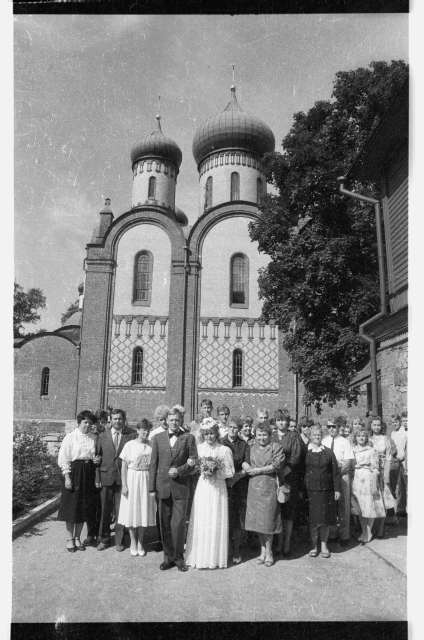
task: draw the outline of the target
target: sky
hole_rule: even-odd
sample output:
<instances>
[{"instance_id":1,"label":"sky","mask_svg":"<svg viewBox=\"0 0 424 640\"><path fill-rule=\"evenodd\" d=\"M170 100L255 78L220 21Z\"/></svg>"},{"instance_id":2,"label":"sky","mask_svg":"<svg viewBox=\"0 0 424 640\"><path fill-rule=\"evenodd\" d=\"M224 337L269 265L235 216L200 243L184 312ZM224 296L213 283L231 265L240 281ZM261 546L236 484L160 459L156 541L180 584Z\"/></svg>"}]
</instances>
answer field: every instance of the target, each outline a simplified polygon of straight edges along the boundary
<instances>
[{"instance_id":1,"label":"sky","mask_svg":"<svg viewBox=\"0 0 424 640\"><path fill-rule=\"evenodd\" d=\"M296 111L308 111L316 101L330 99L335 73L368 65L372 60L408 60L408 15L402 14L310 15L210 16L14 15L15 171L15 281L25 288L38 287L44 292L48 304L35 328L58 329L61 315L77 297L77 288L84 278L83 265L86 243L90 241L106 196L110 198L115 218L130 209L132 182L130 151L137 139L155 129L159 94L162 130L181 147L183 158L177 185L176 205L186 213L192 225L198 217L198 175L191 144L198 127L210 116L223 110L229 101L234 63L238 102L244 110L258 116L270 126L276 138L276 150L281 150L281 141L289 131Z\"/></svg>"}]
</instances>

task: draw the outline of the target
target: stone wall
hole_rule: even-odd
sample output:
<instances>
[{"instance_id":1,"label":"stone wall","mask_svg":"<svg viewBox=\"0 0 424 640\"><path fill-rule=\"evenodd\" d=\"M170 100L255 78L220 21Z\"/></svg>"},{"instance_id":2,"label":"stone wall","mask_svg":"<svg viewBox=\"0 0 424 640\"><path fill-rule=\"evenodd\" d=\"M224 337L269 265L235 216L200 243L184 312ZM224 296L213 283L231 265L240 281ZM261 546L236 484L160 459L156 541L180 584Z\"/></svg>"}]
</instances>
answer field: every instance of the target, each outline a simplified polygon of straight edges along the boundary
<instances>
[{"instance_id":1,"label":"stone wall","mask_svg":"<svg viewBox=\"0 0 424 640\"><path fill-rule=\"evenodd\" d=\"M378 367L381 372L381 389L383 418L387 420L392 413L398 414L407 409L407 379L408 357L408 339L406 334L405 334L394 339L381 343L378 355Z\"/></svg>"}]
</instances>

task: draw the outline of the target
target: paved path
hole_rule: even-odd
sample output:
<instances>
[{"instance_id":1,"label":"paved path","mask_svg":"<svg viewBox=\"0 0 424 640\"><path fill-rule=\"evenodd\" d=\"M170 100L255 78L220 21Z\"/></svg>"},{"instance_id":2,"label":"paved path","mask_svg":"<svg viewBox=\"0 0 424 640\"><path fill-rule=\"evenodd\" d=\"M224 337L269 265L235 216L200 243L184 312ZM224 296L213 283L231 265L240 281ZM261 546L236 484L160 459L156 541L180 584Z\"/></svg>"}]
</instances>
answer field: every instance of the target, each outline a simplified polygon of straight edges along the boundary
<instances>
[{"instance_id":1,"label":"paved path","mask_svg":"<svg viewBox=\"0 0 424 640\"><path fill-rule=\"evenodd\" d=\"M334 621L346 620L369 621L406 620L406 529L405 520L399 528L388 527L389 539L374 542L362 548L353 538L346 549L330 544L331 559L308 557L309 544L298 541L293 542L291 559L279 560L271 569L256 565L257 552L249 551L242 563L224 570L190 570L183 574L175 568L166 572L158 571L163 555L154 551L152 545L147 545L147 554L144 558L131 556L128 548L121 554L112 547L100 553L94 548L72 554L66 552L64 523L55 521L56 513L14 541L13 546L13 622L152 622L209 621Z\"/></svg>"}]
</instances>

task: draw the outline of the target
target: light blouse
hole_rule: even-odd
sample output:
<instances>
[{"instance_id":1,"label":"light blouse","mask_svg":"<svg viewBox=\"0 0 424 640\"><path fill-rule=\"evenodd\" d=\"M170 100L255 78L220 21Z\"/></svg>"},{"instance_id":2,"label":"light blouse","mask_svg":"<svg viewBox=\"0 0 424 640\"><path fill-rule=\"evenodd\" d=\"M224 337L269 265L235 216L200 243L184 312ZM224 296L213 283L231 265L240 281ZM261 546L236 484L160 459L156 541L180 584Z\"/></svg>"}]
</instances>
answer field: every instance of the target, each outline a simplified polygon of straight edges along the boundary
<instances>
[{"instance_id":1,"label":"light blouse","mask_svg":"<svg viewBox=\"0 0 424 640\"><path fill-rule=\"evenodd\" d=\"M120 454L120 458L127 463L129 469L140 471L146 471L149 469L152 447L151 442L144 443L134 439L127 442L124 446Z\"/></svg>"},{"instance_id":2,"label":"light blouse","mask_svg":"<svg viewBox=\"0 0 424 640\"><path fill-rule=\"evenodd\" d=\"M58 456L58 464L61 469L63 475L71 472L71 462L78 459L85 460L92 460L95 455L95 445L97 437L93 433L83 434L78 427L74 430L66 435L61 444Z\"/></svg>"}]
</instances>

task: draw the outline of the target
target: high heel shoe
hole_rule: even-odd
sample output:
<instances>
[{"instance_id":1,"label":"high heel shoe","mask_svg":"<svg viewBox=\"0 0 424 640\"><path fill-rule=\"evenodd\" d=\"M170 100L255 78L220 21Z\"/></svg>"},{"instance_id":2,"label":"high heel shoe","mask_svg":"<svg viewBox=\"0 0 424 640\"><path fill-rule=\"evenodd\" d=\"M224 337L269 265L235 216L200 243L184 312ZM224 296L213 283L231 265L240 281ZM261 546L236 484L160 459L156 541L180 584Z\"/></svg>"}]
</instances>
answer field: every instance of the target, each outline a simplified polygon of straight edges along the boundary
<instances>
[{"instance_id":1,"label":"high heel shoe","mask_svg":"<svg viewBox=\"0 0 424 640\"><path fill-rule=\"evenodd\" d=\"M80 550L81 551L85 551L85 547L81 542L79 538L75 538L75 545L76 549Z\"/></svg>"},{"instance_id":2,"label":"high heel shoe","mask_svg":"<svg viewBox=\"0 0 424 640\"><path fill-rule=\"evenodd\" d=\"M76 551L75 543L74 539L71 539L66 542L68 543L72 542L72 545L74 546L67 546L67 551L73 553L77 552Z\"/></svg>"},{"instance_id":3,"label":"high heel shoe","mask_svg":"<svg viewBox=\"0 0 424 640\"><path fill-rule=\"evenodd\" d=\"M130 547L130 553L133 557L137 557L138 555L138 551L136 547Z\"/></svg>"},{"instance_id":4,"label":"high heel shoe","mask_svg":"<svg viewBox=\"0 0 424 640\"><path fill-rule=\"evenodd\" d=\"M141 545L142 544L138 543L137 548L137 552L139 556L144 557L146 555L146 551L145 550Z\"/></svg>"}]
</instances>

